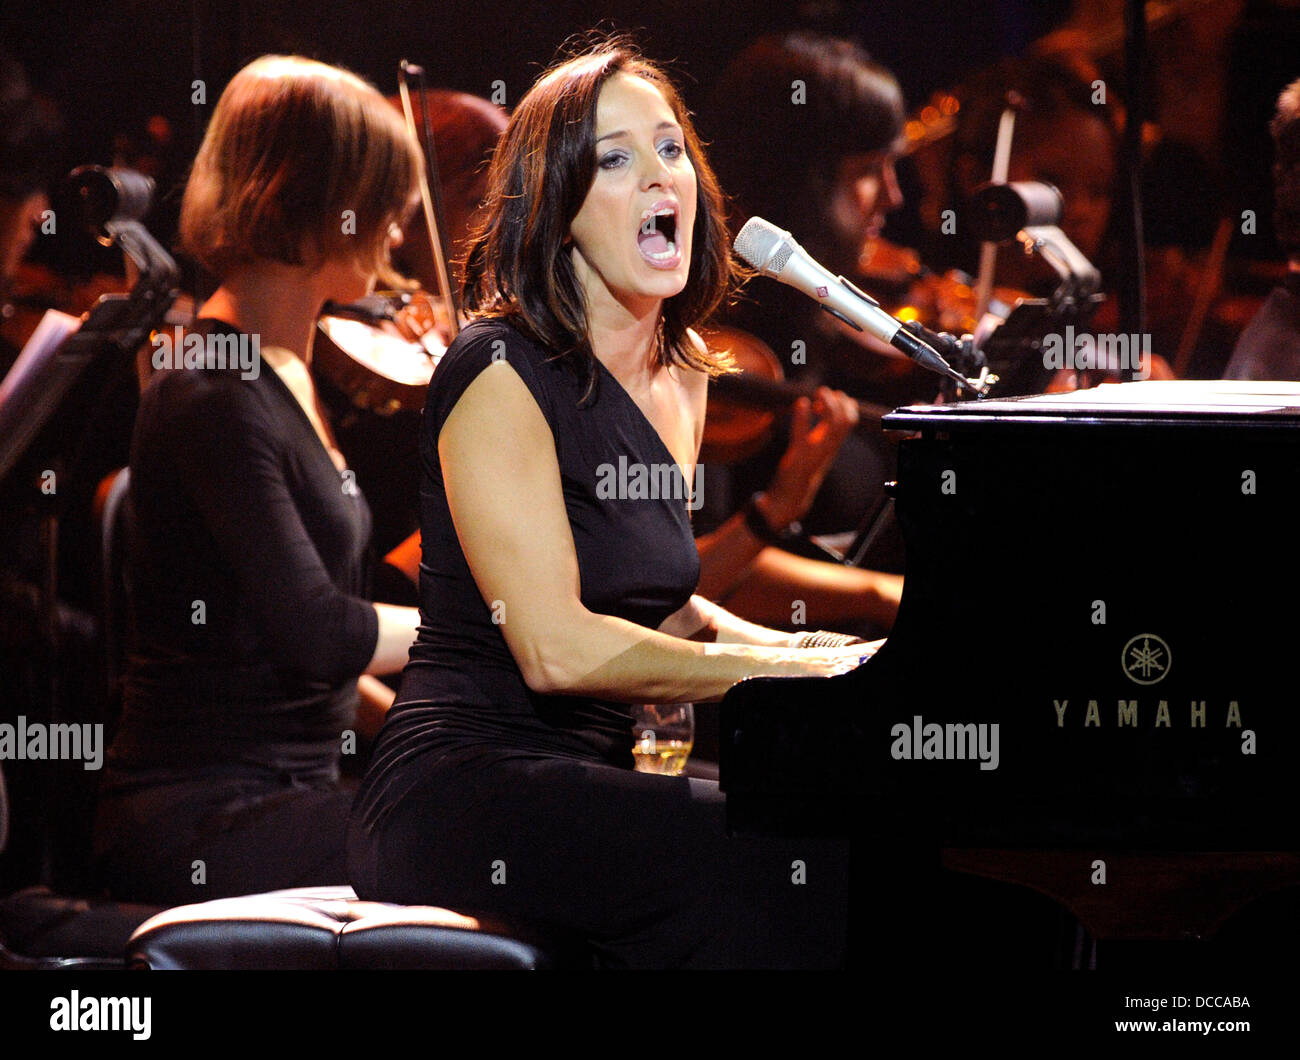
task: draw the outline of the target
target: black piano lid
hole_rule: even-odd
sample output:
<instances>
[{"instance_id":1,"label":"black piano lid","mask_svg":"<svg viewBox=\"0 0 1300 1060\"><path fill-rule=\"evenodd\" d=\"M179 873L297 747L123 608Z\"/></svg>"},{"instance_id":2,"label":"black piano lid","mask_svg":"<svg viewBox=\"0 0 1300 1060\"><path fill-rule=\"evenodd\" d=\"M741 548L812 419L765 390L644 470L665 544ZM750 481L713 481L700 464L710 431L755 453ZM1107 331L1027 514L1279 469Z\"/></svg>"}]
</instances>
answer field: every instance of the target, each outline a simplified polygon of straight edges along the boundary
<instances>
[{"instance_id":1,"label":"black piano lid","mask_svg":"<svg viewBox=\"0 0 1300 1060\"><path fill-rule=\"evenodd\" d=\"M936 405L912 405L893 411L881 421L885 430L932 433L971 429L983 430L1000 426L1021 428L1048 425L1076 427L1102 426L1245 427L1300 426L1300 381L1179 380L1105 384L1088 390Z\"/></svg>"}]
</instances>

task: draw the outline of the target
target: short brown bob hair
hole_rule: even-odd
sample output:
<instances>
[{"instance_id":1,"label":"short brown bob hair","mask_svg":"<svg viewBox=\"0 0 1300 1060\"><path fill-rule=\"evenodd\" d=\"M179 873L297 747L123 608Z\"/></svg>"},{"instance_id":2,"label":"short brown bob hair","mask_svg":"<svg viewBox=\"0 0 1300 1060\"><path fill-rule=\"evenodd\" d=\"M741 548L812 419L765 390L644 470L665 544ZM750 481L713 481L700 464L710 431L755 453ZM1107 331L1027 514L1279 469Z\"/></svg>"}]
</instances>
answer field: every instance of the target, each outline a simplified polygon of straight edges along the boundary
<instances>
[{"instance_id":1,"label":"short brown bob hair","mask_svg":"<svg viewBox=\"0 0 1300 1060\"><path fill-rule=\"evenodd\" d=\"M182 202L180 230L183 247L220 279L233 269L259 259L314 267L334 258L351 256L391 281L385 253L387 230L400 221L417 191L424 156L400 117L371 85L350 72L299 56L268 55L252 61L235 75L219 98L191 172Z\"/></svg>"},{"instance_id":2,"label":"short brown bob hair","mask_svg":"<svg viewBox=\"0 0 1300 1060\"><path fill-rule=\"evenodd\" d=\"M684 103L663 70L643 57L625 36L603 38L586 50L551 67L518 102L491 164L484 222L472 239L466 257L462 302L472 315L506 317L571 365L590 393L597 377L584 300L567 243L572 222L580 210L597 171L596 108L601 88L617 72L643 77L659 89L682 129L687 155L695 171L698 190L689 276L683 291L664 302L658 363L681 364L716 375L731 367L726 354L700 353L687 338L687 330L706 321L730 292L739 272L730 250L725 201Z\"/></svg>"}]
</instances>

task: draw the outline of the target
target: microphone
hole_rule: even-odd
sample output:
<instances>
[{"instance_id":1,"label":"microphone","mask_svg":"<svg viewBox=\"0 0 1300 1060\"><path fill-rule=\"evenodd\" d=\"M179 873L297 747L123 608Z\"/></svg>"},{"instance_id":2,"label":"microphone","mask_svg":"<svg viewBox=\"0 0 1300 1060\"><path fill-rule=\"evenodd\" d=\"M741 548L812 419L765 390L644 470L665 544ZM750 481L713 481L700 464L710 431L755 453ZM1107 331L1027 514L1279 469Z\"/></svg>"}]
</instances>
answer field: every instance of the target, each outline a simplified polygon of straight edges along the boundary
<instances>
[{"instance_id":1,"label":"microphone","mask_svg":"<svg viewBox=\"0 0 1300 1060\"><path fill-rule=\"evenodd\" d=\"M95 233L106 229L109 224L141 220L149 210L155 185L152 179L134 170L120 167L109 168L97 165L82 165L73 170L67 179L68 188L77 198L83 222L86 228Z\"/></svg>"},{"instance_id":2,"label":"microphone","mask_svg":"<svg viewBox=\"0 0 1300 1060\"><path fill-rule=\"evenodd\" d=\"M1050 184L1039 182L1015 182L1000 184L986 184L977 188L971 200L968 223L977 239L983 242L1003 243L1014 239L1018 231L1027 227L1051 225L1058 226L1063 213L1063 199L1058 189Z\"/></svg>"},{"instance_id":3,"label":"microphone","mask_svg":"<svg viewBox=\"0 0 1300 1060\"><path fill-rule=\"evenodd\" d=\"M786 232L759 217L751 217L737 234L733 246L736 254L761 273L795 288L816 301L824 309L857 330L866 332L898 350L920 365L953 380L963 387L982 392L981 385L961 375L937 352L898 320L883 310L876 301L841 276L834 276L814 259Z\"/></svg>"}]
</instances>

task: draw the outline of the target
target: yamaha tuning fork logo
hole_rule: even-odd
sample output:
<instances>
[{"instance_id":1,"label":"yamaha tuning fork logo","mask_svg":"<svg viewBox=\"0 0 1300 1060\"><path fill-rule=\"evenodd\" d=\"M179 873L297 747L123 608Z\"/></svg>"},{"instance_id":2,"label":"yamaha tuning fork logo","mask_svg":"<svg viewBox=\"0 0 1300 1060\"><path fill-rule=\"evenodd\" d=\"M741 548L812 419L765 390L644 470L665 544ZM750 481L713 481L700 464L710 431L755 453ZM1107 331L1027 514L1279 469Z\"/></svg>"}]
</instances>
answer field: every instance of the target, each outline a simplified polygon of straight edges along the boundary
<instances>
[{"instance_id":1,"label":"yamaha tuning fork logo","mask_svg":"<svg viewBox=\"0 0 1300 1060\"><path fill-rule=\"evenodd\" d=\"M1109 700L1103 697L1085 698L1053 698L1052 703L1057 728L1094 728L1111 727L1125 729L1182 727L1182 718L1190 729L1224 728L1238 730L1244 738L1251 733L1243 728L1241 701L1233 697L1213 706L1208 699L1157 698L1141 700L1121 691L1117 699ZM1120 662L1124 675L1134 684L1147 687L1159 685L1172 670L1172 653L1168 643L1160 636L1147 632L1132 636L1122 648ZM1156 697L1167 697L1171 694L1167 688L1154 693Z\"/></svg>"},{"instance_id":2,"label":"yamaha tuning fork logo","mask_svg":"<svg viewBox=\"0 0 1300 1060\"><path fill-rule=\"evenodd\" d=\"M1151 633L1141 633L1130 639L1121 651L1121 664L1126 676L1136 684L1147 686L1157 684L1168 675L1172 661L1170 649L1163 639Z\"/></svg>"}]
</instances>

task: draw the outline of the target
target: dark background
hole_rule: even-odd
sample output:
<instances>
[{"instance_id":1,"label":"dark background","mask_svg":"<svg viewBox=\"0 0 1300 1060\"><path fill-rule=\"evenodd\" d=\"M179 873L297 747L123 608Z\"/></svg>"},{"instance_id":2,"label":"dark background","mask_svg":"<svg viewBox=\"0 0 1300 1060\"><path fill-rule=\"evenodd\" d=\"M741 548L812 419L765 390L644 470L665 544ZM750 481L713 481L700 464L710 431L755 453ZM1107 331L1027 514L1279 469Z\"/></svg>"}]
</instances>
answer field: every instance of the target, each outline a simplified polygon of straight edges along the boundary
<instances>
[{"instance_id":1,"label":"dark background","mask_svg":"<svg viewBox=\"0 0 1300 1060\"><path fill-rule=\"evenodd\" d=\"M191 146L204 118L190 105L190 82L196 77L207 79L209 105L231 75L245 62L266 52L292 52L343 65L369 78L385 93L395 90L396 64L403 57L426 65L434 84L487 96L496 80L505 81L509 103L518 98L567 37L600 26L632 30L653 59L677 62L689 100L695 97L748 40L768 31L807 26L858 37L876 57L894 70L913 103L1004 54L1015 53L1059 22L1069 11L1065 0L951 0L942 4L895 0L868 3L822 2L755 3L744 0L665 0L653 6L626 0L508 3L420 0L389 0L385 3L209 0L175 3L128 0L116 3L40 3L4 16L3 46L25 64L34 83L59 103L79 140L91 152L104 150L113 131L156 112L168 117Z\"/></svg>"},{"instance_id":2,"label":"dark background","mask_svg":"<svg viewBox=\"0 0 1300 1060\"><path fill-rule=\"evenodd\" d=\"M65 165L122 162L147 153L158 160L158 199L149 221L156 234L171 244L185 174L214 105L229 77L251 58L270 52L297 53L344 66L370 79L385 95L396 91L396 65L401 57L426 66L431 84L490 97L499 81L511 107L570 36L597 28L631 30L651 58L670 64L705 136L714 135L704 103L715 79L747 42L764 33L800 27L853 37L897 75L910 110L917 110L937 90L955 88L1002 56L1016 55L1067 20L1074 5L1086 12L1110 12L1109 21L1118 28L1124 0L844 0L663 0L654 6L628 0L561 0L527 3L484 0L321 0L307 5L298 0L123 0L115 3L5 0L0 16L0 48L21 61L36 89L57 104L67 125ZM1210 216L1245 205L1260 206L1260 238L1233 239L1233 257L1277 258L1271 237L1268 121L1279 89L1300 73L1300 4L1295 0L1185 0L1175 6L1198 18L1211 8L1240 10L1225 30L1230 58L1228 81L1217 86L1227 103L1224 127L1207 142L1221 144L1218 157L1199 160L1213 177L1212 187L1193 190L1194 213ZM116 268L116 259L61 235L36 241L35 255L71 275ZM1153 31L1147 79L1157 120L1156 72L1198 63L1189 34ZM886 236L915 246L916 219L910 202L891 219ZM1214 223L1206 216L1194 230L1189 250L1205 244ZM1156 201L1148 211L1148 237L1162 238ZM1115 51L1103 64L1113 81L1122 68L1122 55ZM191 103L195 79L205 82L206 103ZM1171 187L1187 174L1172 173L1163 178Z\"/></svg>"},{"instance_id":3,"label":"dark background","mask_svg":"<svg viewBox=\"0 0 1300 1060\"><path fill-rule=\"evenodd\" d=\"M301 54L346 67L371 80L385 95L396 91L398 61L404 57L426 67L430 84L490 97L497 82L504 82L506 107L513 105L570 36L598 28L633 31L648 56L671 65L691 109L699 110L713 82L731 58L761 33L808 27L856 38L899 77L910 108L1005 54L1017 53L1068 15L1066 0L957 0L941 4L901 0L861 3L810 0L777 4L730 0L666 0L653 6L627 0L534 2L391 0L387 3L211 0L78 3L66 1L12 5L0 18L0 47L22 62L35 88L56 103L68 127L66 167L89 162L104 164L146 149L160 161L158 198L149 224L170 243L185 175L219 94L233 73L257 55L273 52ZM71 273L91 271L86 245L40 239L36 253ZM206 105L191 103L195 79L205 81ZM165 118L166 142L150 136L158 117ZM94 267L112 268L111 260L99 255ZM699 114L701 127L708 132L707 114Z\"/></svg>"}]
</instances>

